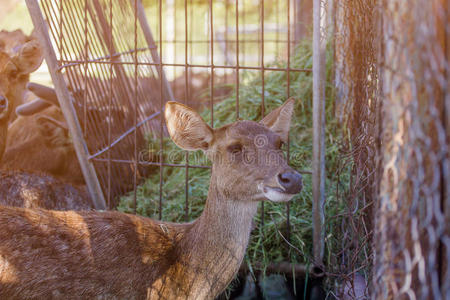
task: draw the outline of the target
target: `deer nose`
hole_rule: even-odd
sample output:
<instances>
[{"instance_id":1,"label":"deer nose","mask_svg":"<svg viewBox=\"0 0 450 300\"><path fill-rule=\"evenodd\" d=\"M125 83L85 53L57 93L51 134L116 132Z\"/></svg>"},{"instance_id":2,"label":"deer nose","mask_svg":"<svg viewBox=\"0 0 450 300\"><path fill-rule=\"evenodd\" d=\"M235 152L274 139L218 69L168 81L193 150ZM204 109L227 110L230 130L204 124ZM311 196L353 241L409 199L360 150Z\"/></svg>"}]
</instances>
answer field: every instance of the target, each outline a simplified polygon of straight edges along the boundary
<instances>
[{"instance_id":1,"label":"deer nose","mask_svg":"<svg viewBox=\"0 0 450 300\"><path fill-rule=\"evenodd\" d=\"M284 191L289 194L296 194L300 192L302 188L302 176L298 172L294 172L291 171L278 174L278 180L279 184L283 187Z\"/></svg>"}]
</instances>

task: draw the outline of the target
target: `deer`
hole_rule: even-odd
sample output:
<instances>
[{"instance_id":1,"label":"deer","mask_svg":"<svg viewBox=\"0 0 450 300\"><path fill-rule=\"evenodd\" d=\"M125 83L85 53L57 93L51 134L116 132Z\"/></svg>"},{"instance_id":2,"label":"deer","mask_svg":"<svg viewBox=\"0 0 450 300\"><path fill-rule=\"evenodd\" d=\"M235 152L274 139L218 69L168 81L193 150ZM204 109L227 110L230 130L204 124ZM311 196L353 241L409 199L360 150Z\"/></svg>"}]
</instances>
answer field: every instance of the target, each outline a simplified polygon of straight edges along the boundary
<instances>
[{"instance_id":1,"label":"deer","mask_svg":"<svg viewBox=\"0 0 450 300\"><path fill-rule=\"evenodd\" d=\"M239 269L248 244L253 219L260 201L287 202L302 190L302 176L288 165L281 147L283 142L287 142L292 113L294 108L294 99L290 99L258 122L240 120L219 128L211 128L196 111L180 103L170 101L166 103L164 112L167 129L171 138L180 148L190 151L203 150L212 163L209 189L203 212L199 218L189 223L170 223L114 211L68 211L62 212L12 207L0 207L0 297L44 299L53 298L136 299L213 299L225 289Z\"/></svg>"},{"instance_id":2,"label":"deer","mask_svg":"<svg viewBox=\"0 0 450 300\"><path fill-rule=\"evenodd\" d=\"M17 103L21 101L26 90L25 86L29 79L29 74L37 69L42 62L43 58L42 52L39 43L33 39L15 47L13 49L5 48L4 41L0 40L0 125L0 156L2 155L5 148L7 129ZM2 31L2 35L6 32Z\"/></svg>"},{"instance_id":3,"label":"deer","mask_svg":"<svg viewBox=\"0 0 450 300\"><path fill-rule=\"evenodd\" d=\"M29 74L39 67L42 61L42 54L38 44L34 39L30 40L19 31L15 31L12 35L4 31L0 31L0 160L4 168L6 164L5 160L9 162L7 153L12 153L18 149L8 149L8 142L17 137L11 138L11 116L22 100L26 84L29 80ZM92 202L87 192L50 176L39 173L31 173L16 169L0 171L0 204L3 205L33 208L44 208L60 210L77 209L89 210L94 208ZM16 154L19 160L25 161L29 158L29 154L37 144L30 144L27 149ZM15 46L11 47L11 41L16 42ZM11 38L5 42L5 36ZM23 40L16 38L22 36Z\"/></svg>"},{"instance_id":4,"label":"deer","mask_svg":"<svg viewBox=\"0 0 450 300\"><path fill-rule=\"evenodd\" d=\"M61 210L88 210L94 208L93 203L87 191L45 174L39 173L32 173L20 170L4 170L0 172L0 204L3 205L33 208L39 208ZM10 111L9 101L4 97L0 95L0 161L5 162L5 158L2 155L5 149L6 139L9 135L8 130L8 122ZM27 153L19 150L18 157L22 156L22 160L28 159L28 157L24 157ZM29 153L35 145L30 145L27 151ZM13 123L18 121L18 118ZM6 162L8 158L6 155Z\"/></svg>"},{"instance_id":5,"label":"deer","mask_svg":"<svg viewBox=\"0 0 450 300\"><path fill-rule=\"evenodd\" d=\"M9 170L24 170L24 171L47 174L74 185L84 185L84 179L69 132L65 119L58 105L56 94L53 89L45 87L32 83L28 83L27 87L37 98L33 100L16 107L15 111L18 116L8 127L7 139L5 151L1 163L1 168ZM34 86L42 87L38 92L35 91Z\"/></svg>"},{"instance_id":6,"label":"deer","mask_svg":"<svg viewBox=\"0 0 450 300\"><path fill-rule=\"evenodd\" d=\"M38 98L16 107L15 111L18 116L9 126L5 152L1 163L2 169L19 169L47 174L77 186L85 184L83 176L65 118L61 110L55 89L32 82L28 82L27 89ZM128 113L120 108L114 107L97 107L86 104L86 108L76 101L75 96L79 98L82 91L78 90L72 94L71 99L76 109L81 112L85 111L93 119L103 121L96 123L96 131L101 132L108 132L108 125L111 124L111 142L122 134L122 127L118 128L112 124L120 122L124 125L125 120L130 120ZM124 191L132 190L133 184L132 172L126 165L113 165L112 174L119 173L123 174L126 179L122 180L121 185L114 188ZM114 156L119 156L123 153L131 153L135 143L131 143L131 139L127 139L111 150ZM105 140L91 139L90 150L94 153L107 146ZM108 168L103 164L96 165L97 174L102 178L108 176ZM139 174L148 172L145 168L139 168ZM90 138L92 132L87 131L86 138ZM80 125L84 127L83 118L81 118ZM145 140L142 136L138 135L139 140Z\"/></svg>"},{"instance_id":7,"label":"deer","mask_svg":"<svg viewBox=\"0 0 450 300\"><path fill-rule=\"evenodd\" d=\"M43 50L39 42L33 33L29 36L24 35L20 29L12 32L0 31L0 94L7 98L10 103L9 114L9 119L10 124L16 118L15 111L16 107L24 102L25 96L27 92L26 85L29 81L30 74L39 68L43 60Z\"/></svg>"}]
</instances>

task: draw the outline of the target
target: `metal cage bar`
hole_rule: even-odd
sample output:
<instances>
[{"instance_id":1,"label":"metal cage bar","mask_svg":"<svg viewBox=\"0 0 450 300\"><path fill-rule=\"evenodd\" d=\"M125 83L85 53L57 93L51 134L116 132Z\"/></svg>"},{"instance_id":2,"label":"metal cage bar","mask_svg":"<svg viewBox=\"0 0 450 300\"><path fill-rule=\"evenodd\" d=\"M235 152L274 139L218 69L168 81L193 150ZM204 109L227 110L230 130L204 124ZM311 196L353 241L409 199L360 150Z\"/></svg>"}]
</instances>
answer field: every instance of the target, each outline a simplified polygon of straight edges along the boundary
<instances>
[{"instance_id":1,"label":"metal cage bar","mask_svg":"<svg viewBox=\"0 0 450 300\"><path fill-rule=\"evenodd\" d=\"M284 3L276 3L275 8L263 1L252 4L244 0L228 1L224 4L210 0L203 3L204 20L195 20L196 13L191 2L178 0L168 3L160 0L152 4L152 18L147 18L142 3L138 0L109 1L105 0L88 0L62 1L55 7L56 0L28 0L40 14L39 1L48 21L50 32L58 47L50 71L60 77L58 81L54 81L56 87L63 86L67 99L74 98L72 116L79 119L81 124L78 135L82 143L85 138L84 160L98 175L96 189L106 196L109 209L117 205L117 197L129 193L135 213L137 208L137 188L149 168L160 179L155 188L160 195L155 195L155 210L160 220L163 216L166 173L172 169L184 168L184 220L188 221L190 217L190 180L194 169L211 169L208 165L191 161L186 151L183 163L172 162L165 159L165 144L166 134L162 111L166 100L177 100L188 105L195 104L193 82L196 78L196 71L200 70L199 74L206 74L205 87L210 89L204 103L209 112L211 127L217 126L216 103L219 90L215 83L221 80L235 85L235 107L236 121L242 116L242 105L246 100L240 93L247 73L254 73L262 85L256 109L264 116L270 101L265 92L271 88L267 83L267 75L278 72L286 77L286 96L292 96L291 79L301 72L313 72L314 82L314 185L320 187L314 191L314 262L319 265L322 259L323 247L324 152L323 145L323 66L317 59L323 60L323 42L316 45L318 39L314 36L314 70L291 66L291 56L298 41L296 25L292 23L298 14L297 0L288 0ZM141 147L148 147L145 139L148 134L152 135L160 151L155 160L149 160L140 156ZM288 203L285 208L287 233L286 242L291 242L291 207ZM270 64L278 56L283 56L288 65ZM224 5L226 20L221 20L217 8ZM266 19L274 8L277 20L273 23ZM181 70L181 88L176 89L177 70ZM260 217L262 226L267 215L263 203ZM179 31L174 23L184 23L184 34ZM203 22L204 33L200 34L198 28L199 21ZM172 41L165 33L173 26ZM45 48L52 49L49 35ZM167 9L175 14L166 20ZM184 20L177 10L184 7ZM249 9L253 4L257 10L251 15ZM314 23L314 33L320 27L320 23ZM124 187L117 186L120 179L126 183ZM288 142L287 156L289 161L291 153ZM199 59L196 51L205 50ZM165 46L171 43L171 51L166 51ZM86 181L89 185L92 179L85 175ZM62 73L67 75L67 84L62 77ZM72 89L73 97L68 93L68 86ZM82 95L77 95L77 89L83 91Z\"/></svg>"},{"instance_id":2,"label":"metal cage bar","mask_svg":"<svg viewBox=\"0 0 450 300\"><path fill-rule=\"evenodd\" d=\"M40 10L38 0L27 0L26 2L34 26L37 30L40 37L40 41L44 44L44 55L53 81L55 85L55 90L63 113L68 125L70 131L72 135L72 139L80 164L90 194L94 203L95 209L105 209L106 205L102 190L99 182L97 178L95 169L92 163L88 159L88 150L85 142L83 138L82 130L71 102L71 98L69 92L62 75L58 70L58 64L55 52L52 47L46 24Z\"/></svg>"},{"instance_id":3,"label":"metal cage bar","mask_svg":"<svg viewBox=\"0 0 450 300\"><path fill-rule=\"evenodd\" d=\"M322 34L321 20L322 14L321 0L314 0L313 7L313 161L312 165L313 173L313 249L314 259L316 264L322 264L324 249L324 229L323 231L324 215L325 187L325 97L324 74L325 50L325 40Z\"/></svg>"}]
</instances>

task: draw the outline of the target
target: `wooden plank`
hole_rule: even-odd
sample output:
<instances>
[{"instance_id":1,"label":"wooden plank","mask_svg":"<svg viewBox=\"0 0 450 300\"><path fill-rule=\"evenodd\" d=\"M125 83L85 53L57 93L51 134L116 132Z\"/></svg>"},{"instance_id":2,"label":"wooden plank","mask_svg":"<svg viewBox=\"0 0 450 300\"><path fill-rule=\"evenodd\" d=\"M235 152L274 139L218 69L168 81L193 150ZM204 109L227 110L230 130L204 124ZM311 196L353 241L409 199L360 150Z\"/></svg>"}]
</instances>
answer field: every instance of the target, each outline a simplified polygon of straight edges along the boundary
<instances>
[{"instance_id":1,"label":"wooden plank","mask_svg":"<svg viewBox=\"0 0 450 300\"><path fill-rule=\"evenodd\" d=\"M48 33L47 26L42 14L37 0L26 0L26 4L28 8L32 21L44 50L44 55L55 89L61 109L67 122L74 146L87 186L93 202L96 209L106 209L106 205L102 190L93 165L88 159L89 153L83 137L82 131L76 115L75 110L71 103L70 96L68 89L62 74L59 70L59 64Z\"/></svg>"}]
</instances>

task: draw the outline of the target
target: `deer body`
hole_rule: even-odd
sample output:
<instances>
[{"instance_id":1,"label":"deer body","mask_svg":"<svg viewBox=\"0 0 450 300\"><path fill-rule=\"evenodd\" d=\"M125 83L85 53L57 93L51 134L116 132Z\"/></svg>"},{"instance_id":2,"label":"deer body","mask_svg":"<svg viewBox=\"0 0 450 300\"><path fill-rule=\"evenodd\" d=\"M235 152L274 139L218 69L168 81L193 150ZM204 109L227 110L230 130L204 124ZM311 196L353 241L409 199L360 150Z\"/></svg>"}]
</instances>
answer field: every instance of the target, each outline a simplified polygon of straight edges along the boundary
<instances>
[{"instance_id":1,"label":"deer body","mask_svg":"<svg viewBox=\"0 0 450 300\"><path fill-rule=\"evenodd\" d=\"M194 111L183 105L171 102L166 105L166 120L169 133L176 144L186 150L203 149L213 163L208 197L202 215L194 222L182 224L169 223L117 212L62 212L16 208L0 207L0 298L34 298L38 299L59 298L132 299L214 299L232 280L243 259L249 238L253 216L257 210L258 201L266 199L274 201L287 201L301 190L301 176L287 165L280 149L281 141L286 140L294 101L290 100L268 116L260 123L241 121L216 129L211 129Z\"/></svg>"},{"instance_id":2,"label":"deer body","mask_svg":"<svg viewBox=\"0 0 450 300\"><path fill-rule=\"evenodd\" d=\"M0 31L0 162L1 168L6 170L0 170L0 204L11 206L37 207L67 210L72 209L92 209L92 202L87 193L45 174L25 172L21 170L32 167L36 164L41 165L47 162L46 168L52 168L56 162L65 160L63 156L43 150L38 157L31 155L36 149L40 149L49 139L41 138L29 139L36 134L27 124L25 120L17 119L13 121L16 117L15 109L23 102L30 73L36 70L42 62L42 50L37 40L31 36L26 36L20 30L12 32ZM66 141L59 138L61 130L49 137L61 146ZM77 172L78 160L71 164L66 164L72 175ZM21 143L20 147L12 147L11 143ZM38 119L35 123L44 123ZM10 128L16 123L15 129ZM0 274L3 274L0 266Z\"/></svg>"},{"instance_id":3,"label":"deer body","mask_svg":"<svg viewBox=\"0 0 450 300\"><path fill-rule=\"evenodd\" d=\"M0 216L0 224L7 227L0 231L0 268L1 272L0 294L1 298L36 298L40 299L61 298L71 295L82 298L146 299L147 295L151 299L212 299L228 285L242 262L250 233L252 219L256 211L256 203L236 206L231 200L225 206L210 205L199 219L189 224L175 224L159 222L136 216L113 212L63 212L22 209L3 207ZM15 237L28 242L18 244Z\"/></svg>"}]
</instances>

